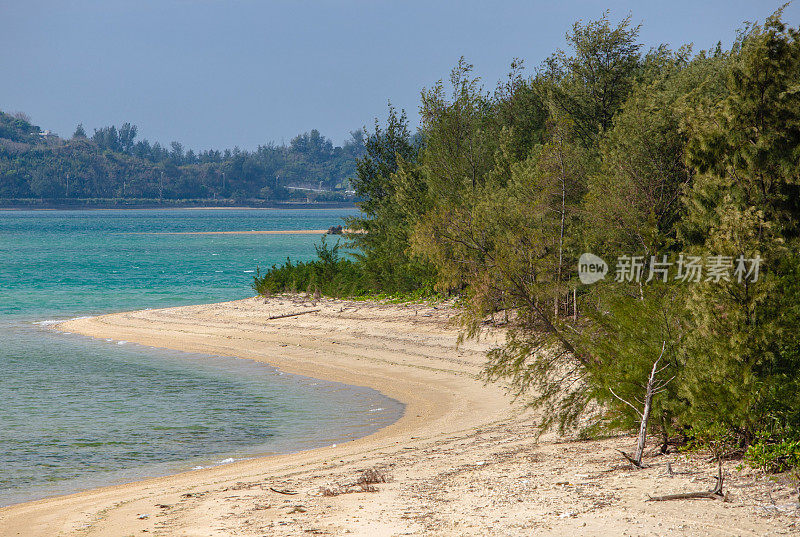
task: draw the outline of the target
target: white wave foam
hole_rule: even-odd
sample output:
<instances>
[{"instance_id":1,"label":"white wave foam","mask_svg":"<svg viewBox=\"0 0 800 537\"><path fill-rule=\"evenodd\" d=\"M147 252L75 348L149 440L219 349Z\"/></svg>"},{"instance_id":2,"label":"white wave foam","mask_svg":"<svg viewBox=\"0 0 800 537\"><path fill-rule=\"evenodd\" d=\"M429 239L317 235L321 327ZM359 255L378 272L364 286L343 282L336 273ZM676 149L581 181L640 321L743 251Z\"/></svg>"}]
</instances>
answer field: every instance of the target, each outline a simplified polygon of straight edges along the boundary
<instances>
[{"instance_id":1,"label":"white wave foam","mask_svg":"<svg viewBox=\"0 0 800 537\"><path fill-rule=\"evenodd\" d=\"M50 326L70 321L90 318L93 316L80 316L72 318L62 319L50 319L38 321L34 321L33 324L41 326Z\"/></svg>"},{"instance_id":2,"label":"white wave foam","mask_svg":"<svg viewBox=\"0 0 800 537\"><path fill-rule=\"evenodd\" d=\"M228 464L241 461L250 460L247 458L227 458L222 460L214 461L213 464L204 466L200 465L192 467L191 470L201 470L213 468L224 464Z\"/></svg>"}]
</instances>

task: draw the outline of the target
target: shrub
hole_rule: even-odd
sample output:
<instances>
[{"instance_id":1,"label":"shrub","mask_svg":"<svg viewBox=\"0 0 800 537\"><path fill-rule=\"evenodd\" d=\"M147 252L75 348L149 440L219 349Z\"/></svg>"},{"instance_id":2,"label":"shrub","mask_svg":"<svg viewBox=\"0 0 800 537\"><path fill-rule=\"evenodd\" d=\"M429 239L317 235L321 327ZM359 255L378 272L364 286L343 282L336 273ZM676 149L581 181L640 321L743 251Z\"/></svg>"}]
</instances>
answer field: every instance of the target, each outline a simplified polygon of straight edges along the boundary
<instances>
[{"instance_id":1,"label":"shrub","mask_svg":"<svg viewBox=\"0 0 800 537\"><path fill-rule=\"evenodd\" d=\"M795 433L784 436L763 434L752 444L748 448L745 455L747 462L751 467L760 469L769 473L778 473L787 471L800 466L800 435Z\"/></svg>"}]
</instances>

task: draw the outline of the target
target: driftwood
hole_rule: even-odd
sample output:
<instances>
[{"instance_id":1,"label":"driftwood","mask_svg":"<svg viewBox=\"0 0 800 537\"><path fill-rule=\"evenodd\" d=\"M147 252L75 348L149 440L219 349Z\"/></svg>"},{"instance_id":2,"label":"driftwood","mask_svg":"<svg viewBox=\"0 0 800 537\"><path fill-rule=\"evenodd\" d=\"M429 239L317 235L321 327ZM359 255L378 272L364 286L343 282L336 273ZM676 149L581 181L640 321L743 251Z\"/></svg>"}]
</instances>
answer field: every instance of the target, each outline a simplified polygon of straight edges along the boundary
<instances>
[{"instance_id":1,"label":"driftwood","mask_svg":"<svg viewBox=\"0 0 800 537\"><path fill-rule=\"evenodd\" d=\"M285 495L296 495L299 493L295 492L287 491L283 490L279 490L272 487L269 487L270 490L276 493L282 494Z\"/></svg>"},{"instance_id":2,"label":"driftwood","mask_svg":"<svg viewBox=\"0 0 800 537\"><path fill-rule=\"evenodd\" d=\"M728 496L723 493L723 481L724 479L721 460L718 460L718 475L714 477L718 480L713 490L673 494L660 496L648 496L648 501L665 501L689 499L716 499L726 501Z\"/></svg>"},{"instance_id":3,"label":"driftwood","mask_svg":"<svg viewBox=\"0 0 800 537\"><path fill-rule=\"evenodd\" d=\"M309 313L319 312L320 311L319 307L318 309L309 310L301 312L285 314L277 315L268 317L268 320L271 320L284 318L293 317Z\"/></svg>"},{"instance_id":4,"label":"driftwood","mask_svg":"<svg viewBox=\"0 0 800 537\"><path fill-rule=\"evenodd\" d=\"M692 492L658 496L649 496L647 501L664 501L688 499L715 499L724 500L725 496L712 491L700 491L698 492Z\"/></svg>"}]
</instances>

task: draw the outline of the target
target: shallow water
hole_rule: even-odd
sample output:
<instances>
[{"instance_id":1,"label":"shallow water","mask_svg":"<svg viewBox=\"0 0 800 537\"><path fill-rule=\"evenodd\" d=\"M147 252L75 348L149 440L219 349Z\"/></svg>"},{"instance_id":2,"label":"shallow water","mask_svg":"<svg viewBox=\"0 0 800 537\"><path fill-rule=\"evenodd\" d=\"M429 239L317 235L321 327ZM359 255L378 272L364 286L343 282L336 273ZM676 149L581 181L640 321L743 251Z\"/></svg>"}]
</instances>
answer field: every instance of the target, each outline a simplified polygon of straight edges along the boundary
<instances>
[{"instance_id":1,"label":"shallow water","mask_svg":"<svg viewBox=\"0 0 800 537\"><path fill-rule=\"evenodd\" d=\"M372 390L290 375L248 360L188 354L58 333L46 327L51 321L104 312L219 301L251 296L252 271L285 260L314 258L315 235L138 235L133 232L215 231L328 228L353 210L133 210L129 211L0 211L0 394L0 505L91 487L223 463L259 454L295 451L363 436L395 420L403 410L400 404Z\"/></svg>"}]
</instances>

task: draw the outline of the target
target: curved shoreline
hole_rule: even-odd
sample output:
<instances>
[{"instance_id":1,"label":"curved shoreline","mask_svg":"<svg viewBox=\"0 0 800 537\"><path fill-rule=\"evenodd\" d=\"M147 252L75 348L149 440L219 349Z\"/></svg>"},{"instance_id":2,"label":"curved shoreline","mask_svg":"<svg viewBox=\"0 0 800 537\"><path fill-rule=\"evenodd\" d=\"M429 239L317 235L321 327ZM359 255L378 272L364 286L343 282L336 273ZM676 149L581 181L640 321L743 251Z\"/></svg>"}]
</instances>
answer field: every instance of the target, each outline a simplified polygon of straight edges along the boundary
<instances>
[{"instance_id":1,"label":"curved shoreline","mask_svg":"<svg viewBox=\"0 0 800 537\"><path fill-rule=\"evenodd\" d=\"M622 534L683 536L782 535L799 524L791 487L779 486L756 471L737 468L737 460L723 463L730 502L649 502L647 496L699 490L714 480L718 468L703 457L688 457L681 452L649 456L649 467L631 472L618 455L636 442L632 436L575 441L553 436L539 438L535 417L511 405L499 386L485 385L475 377L499 332L455 348L457 333L448 322L455 313L451 308L416 304L396 305L325 300L314 303L299 297L280 297L266 300L255 298L225 303L113 314L65 322L61 328L71 332L205 354L219 354L265 361L288 372L375 388L407 405L403 418L371 435L335 446L257 459L0 508L0 537L94 537L150 535L184 537L283 537L317 534L373 537L403 535L502 535L526 537L532 534L615 537ZM362 489L357 484L366 469L389 478ZM664 463L670 462L675 474L665 477ZM307 312L290 318L280 314Z\"/></svg>"},{"instance_id":2,"label":"curved shoreline","mask_svg":"<svg viewBox=\"0 0 800 537\"><path fill-rule=\"evenodd\" d=\"M280 297L265 301L258 298L215 304L120 313L67 321L55 327L66 331L99 338L109 338L183 351L232 356L266 362L287 372L376 389L406 405L406 412L398 421L366 437L343 444L286 455L278 455L31 502L0 509L0 535L104 535L155 529L149 518L137 518L151 509L152 504L166 505L180 501L181 494L211 493L247 480L279 482L285 476L322 471L328 465L347 460L366 460L374 453L413 449L427 442L505 419L512 411L500 387L486 386L475 377L490 342L472 343L455 350L456 333L448 324L453 311L420 305L387 305L359 302L323 301L315 306L317 313L282 319L267 319L273 315L301 310L309 306L297 297ZM192 518L191 525L206 530L219 523L220 514L212 510L205 516Z\"/></svg>"}]
</instances>

